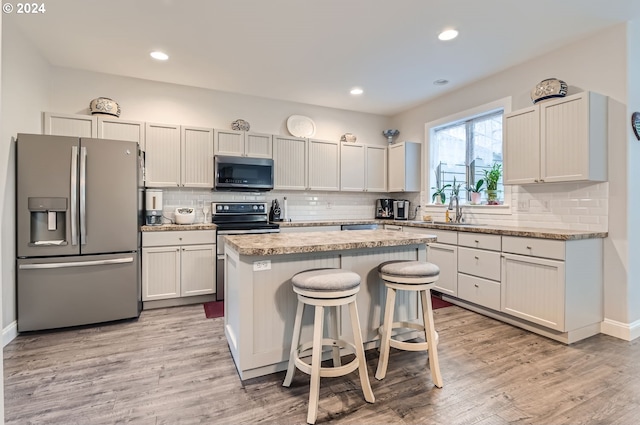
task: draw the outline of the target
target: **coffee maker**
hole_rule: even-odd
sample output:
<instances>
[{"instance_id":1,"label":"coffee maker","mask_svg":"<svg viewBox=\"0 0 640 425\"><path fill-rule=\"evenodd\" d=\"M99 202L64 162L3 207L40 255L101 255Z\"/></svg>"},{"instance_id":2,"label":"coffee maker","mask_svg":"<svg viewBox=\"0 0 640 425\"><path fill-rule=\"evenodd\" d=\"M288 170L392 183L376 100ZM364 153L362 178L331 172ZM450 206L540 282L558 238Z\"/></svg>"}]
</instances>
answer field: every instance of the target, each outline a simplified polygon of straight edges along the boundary
<instances>
[{"instance_id":1,"label":"coffee maker","mask_svg":"<svg viewBox=\"0 0 640 425\"><path fill-rule=\"evenodd\" d=\"M376 202L375 218L380 219L394 219L394 209L393 205L394 199L389 199L383 198L385 199L377 199Z\"/></svg>"},{"instance_id":2,"label":"coffee maker","mask_svg":"<svg viewBox=\"0 0 640 425\"><path fill-rule=\"evenodd\" d=\"M163 204L163 200L162 198L163 194L162 190L158 189L146 189L145 206L145 221L146 225L154 226L155 225L162 225Z\"/></svg>"},{"instance_id":3,"label":"coffee maker","mask_svg":"<svg viewBox=\"0 0 640 425\"><path fill-rule=\"evenodd\" d=\"M409 214L409 201L405 200L394 200L393 206L394 218L397 220L408 220Z\"/></svg>"}]
</instances>

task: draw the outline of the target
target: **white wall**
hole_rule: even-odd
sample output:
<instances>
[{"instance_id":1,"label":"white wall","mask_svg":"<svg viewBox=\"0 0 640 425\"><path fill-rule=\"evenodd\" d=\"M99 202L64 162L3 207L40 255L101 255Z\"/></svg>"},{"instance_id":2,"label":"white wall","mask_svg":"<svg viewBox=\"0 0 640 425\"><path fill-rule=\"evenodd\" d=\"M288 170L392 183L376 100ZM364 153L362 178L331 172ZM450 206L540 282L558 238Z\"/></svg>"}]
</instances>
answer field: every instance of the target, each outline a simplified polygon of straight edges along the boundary
<instances>
[{"instance_id":1,"label":"white wall","mask_svg":"<svg viewBox=\"0 0 640 425\"><path fill-rule=\"evenodd\" d=\"M10 340L16 331L15 282L15 172L14 168L15 148L12 138L19 132L32 133L40 133L42 128L40 111L48 109L49 65L28 41L19 33L12 31L12 24L11 20L3 22L2 41L2 123L0 145L0 170L4 170L0 175L0 200L2 204L1 226L2 232L1 244L2 310L2 327L4 331L3 341Z\"/></svg>"},{"instance_id":2,"label":"white wall","mask_svg":"<svg viewBox=\"0 0 640 425\"><path fill-rule=\"evenodd\" d=\"M89 101L100 96L112 98L118 102L122 110L121 118L142 121L230 129L232 121L240 118L249 121L252 131L273 134L289 135L286 126L287 117L295 114L309 116L317 124L314 138L339 141L342 134L349 132L355 134L358 142L384 145L387 139L380 133L388 127L389 117L268 99L143 80L62 68L53 68L51 75L51 96L54 112L88 114Z\"/></svg>"},{"instance_id":3,"label":"white wall","mask_svg":"<svg viewBox=\"0 0 640 425\"><path fill-rule=\"evenodd\" d=\"M626 41L639 38L637 23L612 27L593 36L501 72L454 92L393 117L393 126L399 129L406 139L425 141L424 127L425 123L508 96L512 96L512 110L531 106L530 91L540 80L552 77L560 78L569 84L569 94L587 90L610 96L609 173L608 183L577 183L540 186L517 186L512 188L511 202L513 206L511 215L474 215L479 222L504 222L535 227L560 227L584 230L609 230L610 236L605 241L605 319L628 329L640 316L640 289L637 282L640 265L632 265L629 258L640 258L640 241L636 244L629 242L640 238L640 224L632 219L632 215L637 213L638 201L633 197L626 181L639 181L640 171L636 165L640 159L635 151L640 148L640 142L628 143L630 130L628 124L627 99L635 99L635 110L640 110L640 89L630 76L640 74L638 45ZM526 200L533 208L526 212L517 211L518 201ZM627 68L627 57L636 63ZM428 192L422 192L422 200L428 200ZM632 275L631 266L639 269Z\"/></svg>"}]
</instances>

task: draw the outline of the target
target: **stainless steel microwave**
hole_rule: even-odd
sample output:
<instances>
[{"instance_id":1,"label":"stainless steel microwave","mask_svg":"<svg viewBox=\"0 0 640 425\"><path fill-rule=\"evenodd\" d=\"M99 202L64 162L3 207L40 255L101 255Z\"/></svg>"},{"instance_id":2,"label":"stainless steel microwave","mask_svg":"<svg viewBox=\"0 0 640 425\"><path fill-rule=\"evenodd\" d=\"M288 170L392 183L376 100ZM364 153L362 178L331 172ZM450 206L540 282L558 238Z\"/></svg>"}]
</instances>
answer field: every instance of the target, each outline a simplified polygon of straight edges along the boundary
<instances>
[{"instance_id":1,"label":"stainless steel microwave","mask_svg":"<svg viewBox=\"0 0 640 425\"><path fill-rule=\"evenodd\" d=\"M227 156L216 155L214 158L214 189L219 190L250 191L268 191L273 189L274 185L274 160L267 158L258 158Z\"/></svg>"}]
</instances>

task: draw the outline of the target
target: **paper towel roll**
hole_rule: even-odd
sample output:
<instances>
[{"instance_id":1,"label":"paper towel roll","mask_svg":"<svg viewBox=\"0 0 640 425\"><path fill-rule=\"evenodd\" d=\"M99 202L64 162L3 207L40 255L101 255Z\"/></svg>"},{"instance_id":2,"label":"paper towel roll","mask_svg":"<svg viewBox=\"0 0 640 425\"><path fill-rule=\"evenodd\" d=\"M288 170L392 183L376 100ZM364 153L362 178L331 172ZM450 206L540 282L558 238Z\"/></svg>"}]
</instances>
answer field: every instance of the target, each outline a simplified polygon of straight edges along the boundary
<instances>
[{"instance_id":1,"label":"paper towel roll","mask_svg":"<svg viewBox=\"0 0 640 425\"><path fill-rule=\"evenodd\" d=\"M288 207L287 198L285 197L284 196L282 209L283 215L283 219L284 221L288 221L289 220L288 215Z\"/></svg>"}]
</instances>

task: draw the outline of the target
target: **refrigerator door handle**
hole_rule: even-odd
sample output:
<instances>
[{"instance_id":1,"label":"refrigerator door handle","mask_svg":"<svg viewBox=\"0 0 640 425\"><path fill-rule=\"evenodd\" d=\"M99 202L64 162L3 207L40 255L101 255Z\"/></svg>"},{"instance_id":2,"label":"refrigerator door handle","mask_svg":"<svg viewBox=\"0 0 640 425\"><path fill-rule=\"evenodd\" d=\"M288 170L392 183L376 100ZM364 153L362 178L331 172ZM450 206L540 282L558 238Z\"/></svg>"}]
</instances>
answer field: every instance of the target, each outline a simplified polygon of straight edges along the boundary
<instances>
[{"instance_id":1,"label":"refrigerator door handle","mask_svg":"<svg viewBox=\"0 0 640 425\"><path fill-rule=\"evenodd\" d=\"M81 245L86 245L86 234L87 230L86 215L86 173L87 151L87 147L81 147L80 154L80 174L79 178L80 190L80 241Z\"/></svg>"},{"instance_id":2,"label":"refrigerator door handle","mask_svg":"<svg viewBox=\"0 0 640 425\"><path fill-rule=\"evenodd\" d=\"M85 261L58 263L25 264L19 265L19 269L24 270L52 269L75 267L107 265L130 263L134 261L134 257L128 257L126 258L121 258L105 260Z\"/></svg>"},{"instance_id":3,"label":"refrigerator door handle","mask_svg":"<svg viewBox=\"0 0 640 425\"><path fill-rule=\"evenodd\" d=\"M77 210L78 177L78 146L72 146L71 161L70 202L70 212L71 234L71 245L76 246L78 243L78 227L77 218L78 220Z\"/></svg>"}]
</instances>

